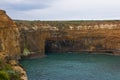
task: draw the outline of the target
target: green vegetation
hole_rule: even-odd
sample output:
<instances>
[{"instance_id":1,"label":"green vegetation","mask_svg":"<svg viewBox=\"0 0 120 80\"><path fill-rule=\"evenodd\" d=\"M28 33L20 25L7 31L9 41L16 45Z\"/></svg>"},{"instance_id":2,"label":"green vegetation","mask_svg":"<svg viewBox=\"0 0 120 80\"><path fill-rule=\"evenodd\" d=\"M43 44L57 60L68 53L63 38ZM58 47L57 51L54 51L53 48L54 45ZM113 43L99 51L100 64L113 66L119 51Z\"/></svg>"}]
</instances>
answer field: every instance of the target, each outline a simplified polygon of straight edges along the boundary
<instances>
[{"instance_id":1,"label":"green vegetation","mask_svg":"<svg viewBox=\"0 0 120 80\"><path fill-rule=\"evenodd\" d=\"M41 26L44 25L49 25L53 27L58 27L60 29L65 29L69 28L70 24L72 26L87 25L85 26L94 25L98 24L96 25L108 23L109 24L116 24L120 22L119 20L77 20L63 21L44 21L36 20L32 21L22 20L16 20L14 21L18 24L16 25L23 27L21 25L29 27L33 27L35 25Z\"/></svg>"},{"instance_id":2,"label":"green vegetation","mask_svg":"<svg viewBox=\"0 0 120 80\"><path fill-rule=\"evenodd\" d=\"M23 53L24 56L27 56L30 52L27 47L25 47Z\"/></svg>"},{"instance_id":3,"label":"green vegetation","mask_svg":"<svg viewBox=\"0 0 120 80\"><path fill-rule=\"evenodd\" d=\"M6 71L0 71L0 80L10 80L9 75Z\"/></svg>"},{"instance_id":4,"label":"green vegetation","mask_svg":"<svg viewBox=\"0 0 120 80\"><path fill-rule=\"evenodd\" d=\"M0 80L20 80L20 73L13 70L11 66L11 65L8 64L0 61Z\"/></svg>"}]
</instances>

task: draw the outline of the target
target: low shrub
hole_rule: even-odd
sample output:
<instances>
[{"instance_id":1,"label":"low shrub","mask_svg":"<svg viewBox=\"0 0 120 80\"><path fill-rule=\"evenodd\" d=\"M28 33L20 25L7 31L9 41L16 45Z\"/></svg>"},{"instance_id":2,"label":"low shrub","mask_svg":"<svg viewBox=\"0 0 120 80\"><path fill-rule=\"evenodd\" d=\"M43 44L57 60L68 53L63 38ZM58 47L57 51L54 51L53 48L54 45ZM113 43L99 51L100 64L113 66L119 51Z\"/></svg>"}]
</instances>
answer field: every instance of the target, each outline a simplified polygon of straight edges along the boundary
<instances>
[{"instance_id":1,"label":"low shrub","mask_svg":"<svg viewBox=\"0 0 120 80\"><path fill-rule=\"evenodd\" d=\"M9 75L6 71L0 71L0 80L10 80Z\"/></svg>"}]
</instances>

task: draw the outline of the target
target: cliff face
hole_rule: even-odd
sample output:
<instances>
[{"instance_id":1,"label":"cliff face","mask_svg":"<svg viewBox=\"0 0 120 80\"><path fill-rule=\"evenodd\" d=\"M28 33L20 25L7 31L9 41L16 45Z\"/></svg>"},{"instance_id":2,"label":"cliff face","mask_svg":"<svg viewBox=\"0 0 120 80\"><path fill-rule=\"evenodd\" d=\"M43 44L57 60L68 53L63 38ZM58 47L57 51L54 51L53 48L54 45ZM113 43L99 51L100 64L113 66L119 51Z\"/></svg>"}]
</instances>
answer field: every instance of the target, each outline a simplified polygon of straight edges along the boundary
<instances>
[{"instance_id":1,"label":"cliff face","mask_svg":"<svg viewBox=\"0 0 120 80\"><path fill-rule=\"evenodd\" d=\"M117 51L118 53L120 50L119 51L120 47L120 30L82 30L78 31L74 30L76 31L72 30L74 31L67 31L65 35L64 33L64 36L61 36L61 34L58 35L58 33L56 33L58 37L55 36L47 39L46 48L47 52L77 52L81 51L94 52L107 52L112 53Z\"/></svg>"},{"instance_id":2,"label":"cliff face","mask_svg":"<svg viewBox=\"0 0 120 80\"><path fill-rule=\"evenodd\" d=\"M38 51L42 55L44 55L44 52L70 52L85 51L94 52L92 51L100 52L104 52L115 53L120 54L120 21L65 21L61 22L49 21L16 21L18 26L20 26L20 30L22 35L22 39L27 45L27 49L28 47L29 51L37 52ZM41 50L43 52L40 52Z\"/></svg>"},{"instance_id":3,"label":"cliff face","mask_svg":"<svg viewBox=\"0 0 120 80\"><path fill-rule=\"evenodd\" d=\"M18 28L15 23L15 22L10 19L7 15L5 11L1 10L0 11L0 69L1 67L0 72L1 72L0 76L0 79L3 79L3 77L7 79L5 80L27 80L27 78L26 73L23 68L19 65L18 60L19 59L21 54L20 45L20 34Z\"/></svg>"},{"instance_id":4,"label":"cliff face","mask_svg":"<svg viewBox=\"0 0 120 80\"><path fill-rule=\"evenodd\" d=\"M38 29L35 25L35 27L30 27L32 24L32 26L35 24L28 23L24 23L24 22L19 24L17 23L19 27L20 34L21 40L20 39L21 43L20 41L21 46L20 44L21 50L21 54L25 55L29 54L35 54L33 53L37 54L37 57L41 57L45 56L44 52L45 54L45 41L49 34L47 29L43 29L42 27L42 30L40 26ZM41 25L40 23L39 25ZM31 55L33 56L35 55Z\"/></svg>"},{"instance_id":5,"label":"cliff face","mask_svg":"<svg viewBox=\"0 0 120 80\"><path fill-rule=\"evenodd\" d=\"M15 59L19 58L20 53L19 38L19 33L18 28L14 22L7 16L5 11L1 10L0 11L0 53L7 56L9 58L13 58L13 59L17 58Z\"/></svg>"}]
</instances>

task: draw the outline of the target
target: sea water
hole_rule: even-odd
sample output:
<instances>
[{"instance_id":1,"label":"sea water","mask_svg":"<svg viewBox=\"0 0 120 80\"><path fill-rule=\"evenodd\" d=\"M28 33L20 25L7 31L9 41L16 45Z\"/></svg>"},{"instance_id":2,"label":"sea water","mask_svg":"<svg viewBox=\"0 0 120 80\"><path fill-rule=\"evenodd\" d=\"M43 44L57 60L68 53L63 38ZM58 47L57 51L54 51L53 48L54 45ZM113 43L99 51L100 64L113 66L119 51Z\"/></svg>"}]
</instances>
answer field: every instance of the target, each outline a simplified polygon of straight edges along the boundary
<instances>
[{"instance_id":1,"label":"sea water","mask_svg":"<svg viewBox=\"0 0 120 80\"><path fill-rule=\"evenodd\" d=\"M26 69L28 77L29 80L120 80L120 56L107 55L101 54L96 54L78 53L49 53L46 57L38 59L28 59L20 61L20 62L25 69Z\"/></svg>"}]
</instances>

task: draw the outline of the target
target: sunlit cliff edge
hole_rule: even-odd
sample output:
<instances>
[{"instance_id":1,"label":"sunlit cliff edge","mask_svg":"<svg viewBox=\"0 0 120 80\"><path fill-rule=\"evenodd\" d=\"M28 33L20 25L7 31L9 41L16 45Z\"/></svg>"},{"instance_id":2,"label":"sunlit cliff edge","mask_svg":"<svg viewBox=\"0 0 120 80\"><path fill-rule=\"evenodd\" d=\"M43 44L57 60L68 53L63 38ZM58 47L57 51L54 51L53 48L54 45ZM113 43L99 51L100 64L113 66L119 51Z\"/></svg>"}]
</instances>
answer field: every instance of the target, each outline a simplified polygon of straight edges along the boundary
<instances>
[{"instance_id":1,"label":"sunlit cliff edge","mask_svg":"<svg viewBox=\"0 0 120 80\"><path fill-rule=\"evenodd\" d=\"M19 42L20 38L20 34L18 28L15 23L9 16L7 16L6 12L4 10L0 10L0 80L27 80L27 78L25 70L19 65L18 60L19 58L20 60L20 44Z\"/></svg>"}]
</instances>

